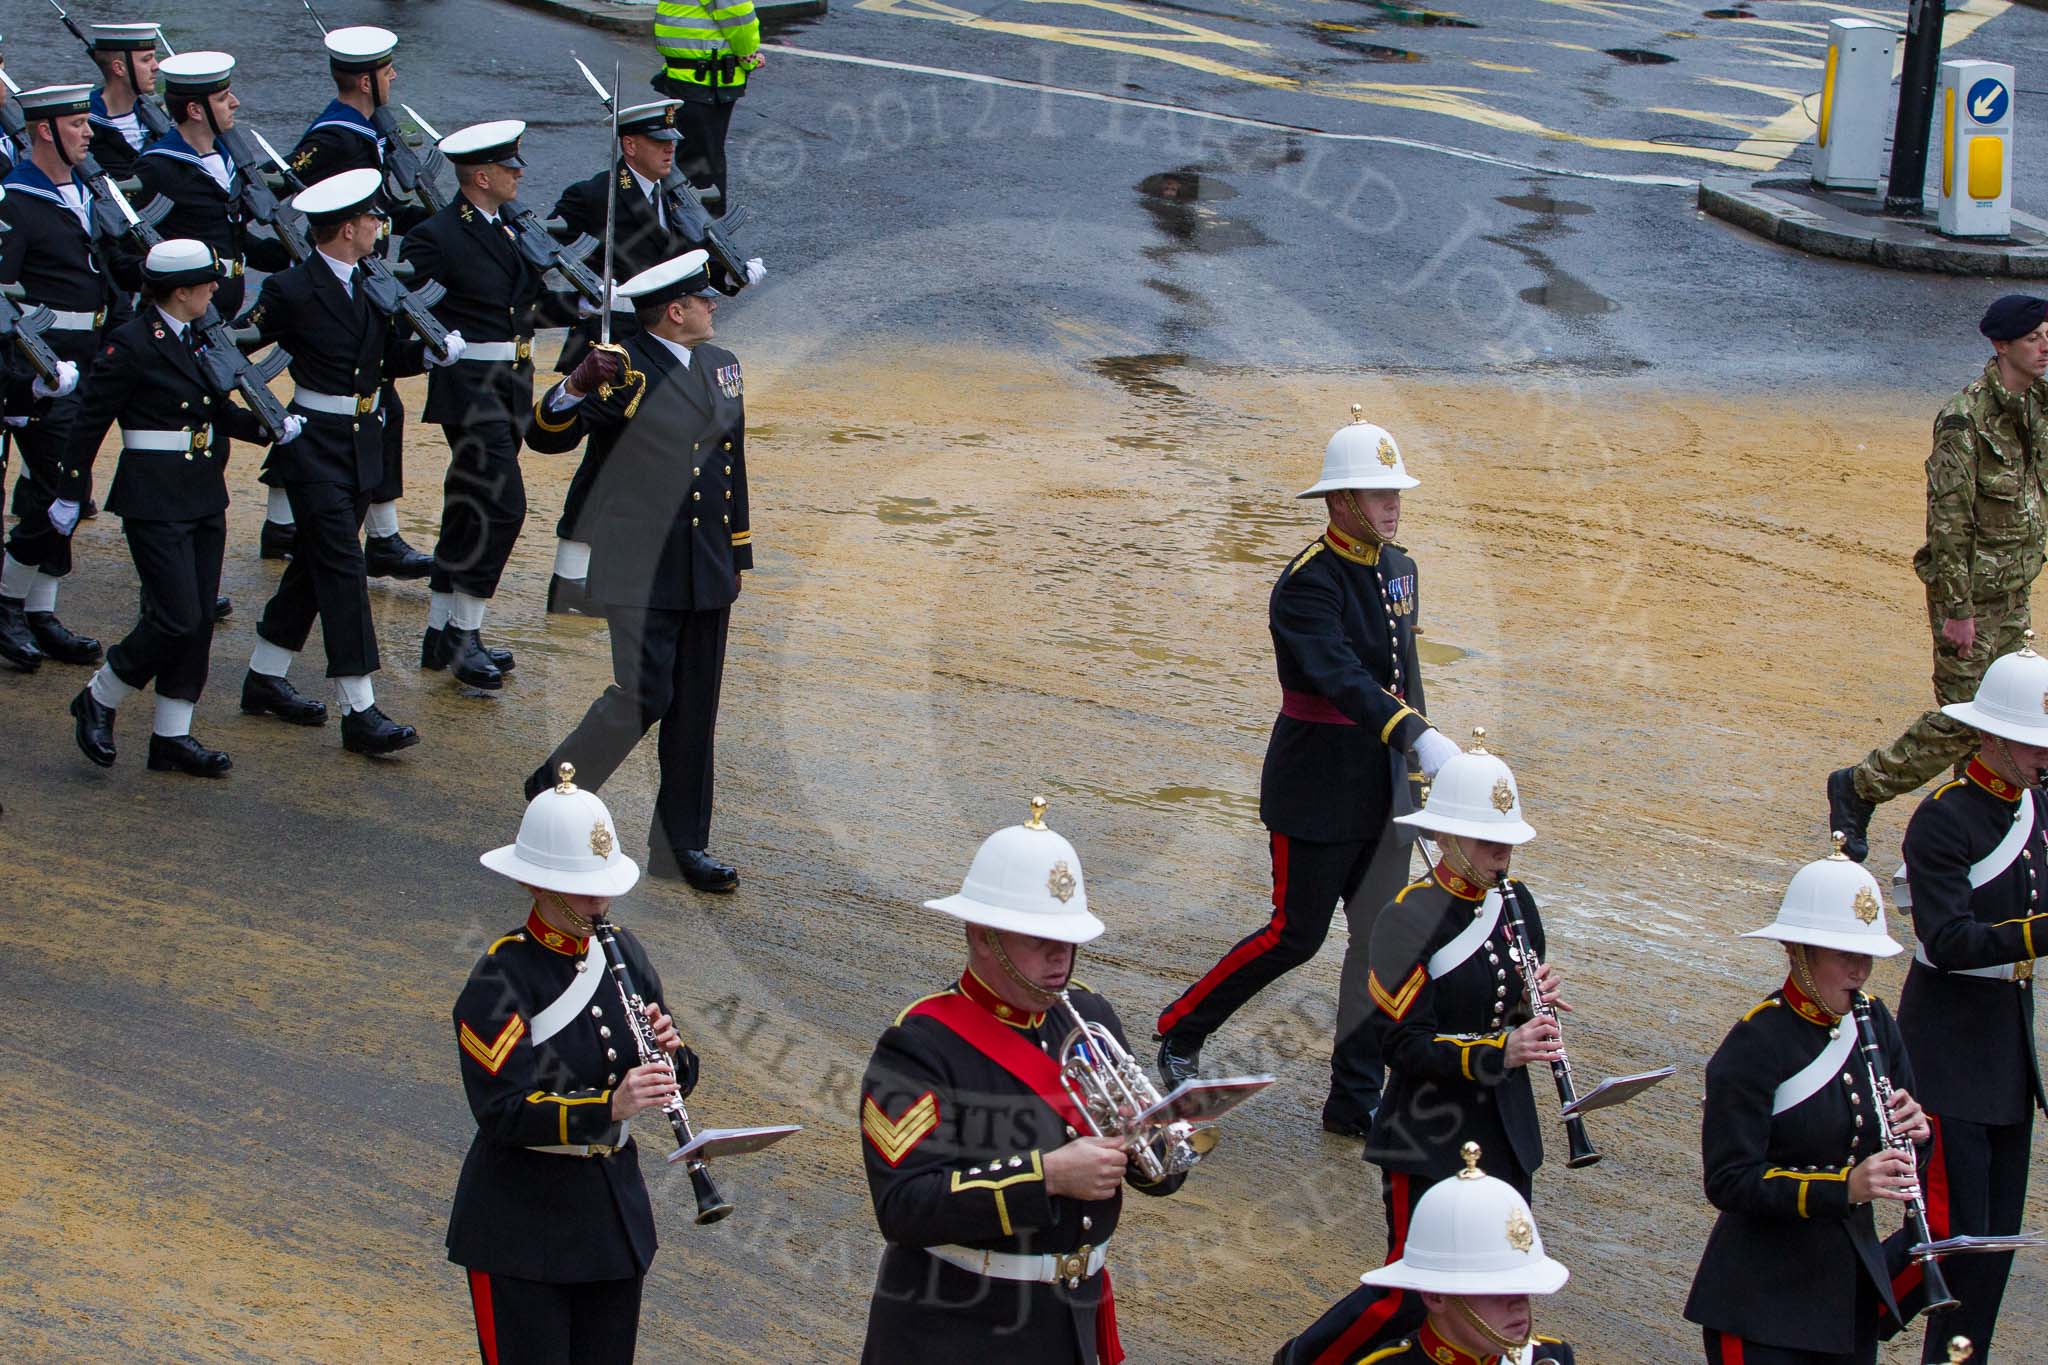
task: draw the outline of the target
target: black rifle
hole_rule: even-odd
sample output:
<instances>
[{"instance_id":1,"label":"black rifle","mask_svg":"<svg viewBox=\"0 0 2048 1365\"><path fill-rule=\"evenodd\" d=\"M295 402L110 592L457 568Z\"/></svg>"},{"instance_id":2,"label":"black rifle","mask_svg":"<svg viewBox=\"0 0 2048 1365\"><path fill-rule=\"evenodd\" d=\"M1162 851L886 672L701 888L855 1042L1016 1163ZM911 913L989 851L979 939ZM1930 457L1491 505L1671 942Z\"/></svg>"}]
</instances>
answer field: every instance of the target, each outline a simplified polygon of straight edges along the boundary
<instances>
[{"instance_id":1,"label":"black rifle","mask_svg":"<svg viewBox=\"0 0 2048 1365\"><path fill-rule=\"evenodd\" d=\"M143 95L140 91L136 91L134 108L136 115L148 134L146 141L164 136L172 130L173 126L166 112ZM89 58L94 58L96 50L92 41L56 0L49 0L67 29L84 46Z\"/></svg>"},{"instance_id":2,"label":"black rifle","mask_svg":"<svg viewBox=\"0 0 2048 1365\"><path fill-rule=\"evenodd\" d=\"M286 368L292 358L280 347L275 347L263 361L251 361L234 341L218 311L210 303L203 315L191 325L204 346L195 353L206 382L218 397L237 392L276 442L284 440L288 433L288 414L267 384Z\"/></svg>"},{"instance_id":3,"label":"black rifle","mask_svg":"<svg viewBox=\"0 0 2048 1365\"><path fill-rule=\"evenodd\" d=\"M28 142L25 118L17 102L9 96L20 93L13 81L0 72L0 81L5 83L5 93L0 95L0 134L11 140L15 148L26 149Z\"/></svg>"},{"instance_id":4,"label":"black rifle","mask_svg":"<svg viewBox=\"0 0 2048 1365\"><path fill-rule=\"evenodd\" d=\"M93 194L101 232L108 236L129 238L142 253L161 243L162 239L155 226L172 208L171 202L160 195L139 211L132 206L109 172L88 154L80 157L75 164L76 171L85 178Z\"/></svg>"},{"instance_id":5,"label":"black rifle","mask_svg":"<svg viewBox=\"0 0 2048 1365\"><path fill-rule=\"evenodd\" d=\"M385 139L384 167L400 191L413 196L431 212L437 212L450 202L439 186L439 171L447 163L437 148L429 146L421 153L406 140L392 106L380 103L371 114L371 123Z\"/></svg>"},{"instance_id":6,"label":"black rifle","mask_svg":"<svg viewBox=\"0 0 2048 1365\"><path fill-rule=\"evenodd\" d=\"M736 232L746 215L746 209L735 209L722 218L714 217L704 205L696 189L679 170L672 169L659 185L670 228L689 240L699 243L714 263L722 268L732 281L731 293L736 293L747 284L746 253L737 240Z\"/></svg>"},{"instance_id":7,"label":"black rifle","mask_svg":"<svg viewBox=\"0 0 2048 1365\"><path fill-rule=\"evenodd\" d=\"M307 259L312 250L306 217L278 198L264 179L259 167L264 160L250 135L238 126L216 134L217 140L235 164L239 180L237 195L248 217L273 231L295 263ZM292 183L288 172L281 167L287 185Z\"/></svg>"},{"instance_id":8,"label":"black rifle","mask_svg":"<svg viewBox=\"0 0 2048 1365\"><path fill-rule=\"evenodd\" d=\"M598 308L608 307L605 284L584 262L598 243L586 233L567 243L557 240L533 211L513 201L501 207L500 216L513 227L519 252L539 270L557 272L567 287Z\"/></svg>"},{"instance_id":9,"label":"black rifle","mask_svg":"<svg viewBox=\"0 0 2048 1365\"><path fill-rule=\"evenodd\" d=\"M7 341L46 384L54 387L59 381L60 359L40 336L54 320L50 310L38 305L23 310L11 296L20 292L19 285L0 286L0 341Z\"/></svg>"},{"instance_id":10,"label":"black rifle","mask_svg":"<svg viewBox=\"0 0 2048 1365\"><path fill-rule=\"evenodd\" d=\"M409 288L401 282L386 259L373 252L360 261L364 275L363 284L371 304L387 317L401 319L418 335L437 356L447 356L448 331L430 310L447 293L444 285L431 280L415 288Z\"/></svg>"}]
</instances>

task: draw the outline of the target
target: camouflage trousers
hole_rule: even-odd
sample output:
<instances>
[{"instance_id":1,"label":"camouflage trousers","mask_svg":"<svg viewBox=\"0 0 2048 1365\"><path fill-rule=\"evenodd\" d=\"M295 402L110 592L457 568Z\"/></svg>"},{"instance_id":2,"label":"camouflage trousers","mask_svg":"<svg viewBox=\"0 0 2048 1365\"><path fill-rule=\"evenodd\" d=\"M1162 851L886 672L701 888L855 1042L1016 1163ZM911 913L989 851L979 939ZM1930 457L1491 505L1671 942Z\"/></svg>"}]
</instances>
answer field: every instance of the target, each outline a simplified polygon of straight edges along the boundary
<instances>
[{"instance_id":1,"label":"camouflage trousers","mask_svg":"<svg viewBox=\"0 0 2048 1365\"><path fill-rule=\"evenodd\" d=\"M1963 763L1978 748L1979 732L1935 710L1929 710L1886 748L1873 750L1854 770L1855 789L1865 800L1880 803L1912 791L1947 770ZM1933 683L1937 705L1968 701L1973 697L1990 662L2019 648L2030 625L2029 590L2025 590L1973 605L1978 636L1968 652L1960 652L1940 634L1941 622L1930 602L1929 617L1934 639Z\"/></svg>"}]
</instances>

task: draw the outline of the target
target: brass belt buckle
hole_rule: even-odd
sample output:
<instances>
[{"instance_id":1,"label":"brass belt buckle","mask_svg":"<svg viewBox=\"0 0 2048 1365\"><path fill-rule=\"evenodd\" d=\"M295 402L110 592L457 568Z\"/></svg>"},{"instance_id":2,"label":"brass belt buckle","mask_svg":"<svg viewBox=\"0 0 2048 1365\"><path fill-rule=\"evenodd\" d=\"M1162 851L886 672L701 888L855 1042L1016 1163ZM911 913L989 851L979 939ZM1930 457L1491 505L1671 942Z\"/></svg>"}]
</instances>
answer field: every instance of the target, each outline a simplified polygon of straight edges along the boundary
<instances>
[{"instance_id":1,"label":"brass belt buckle","mask_svg":"<svg viewBox=\"0 0 2048 1365\"><path fill-rule=\"evenodd\" d=\"M355 399L355 410L358 415L367 415L376 410L378 402L378 394L357 395Z\"/></svg>"},{"instance_id":2,"label":"brass belt buckle","mask_svg":"<svg viewBox=\"0 0 2048 1365\"><path fill-rule=\"evenodd\" d=\"M531 357L532 351L532 339L528 337L521 337L516 339L515 346L515 357L517 361L522 362L528 361Z\"/></svg>"},{"instance_id":3,"label":"brass belt buckle","mask_svg":"<svg viewBox=\"0 0 2048 1365\"><path fill-rule=\"evenodd\" d=\"M588 1154L593 1157L608 1157L612 1155L618 1150L616 1147L604 1144L593 1143L588 1145Z\"/></svg>"},{"instance_id":4,"label":"brass belt buckle","mask_svg":"<svg viewBox=\"0 0 2048 1365\"><path fill-rule=\"evenodd\" d=\"M202 428L191 432L191 450L195 453L202 453L207 450L210 442L210 428Z\"/></svg>"},{"instance_id":5,"label":"brass belt buckle","mask_svg":"<svg viewBox=\"0 0 2048 1365\"><path fill-rule=\"evenodd\" d=\"M2018 982L2025 982L2033 978L2035 967L2035 960L2029 959L2014 964L2013 971L2013 981Z\"/></svg>"},{"instance_id":6,"label":"brass belt buckle","mask_svg":"<svg viewBox=\"0 0 2048 1365\"><path fill-rule=\"evenodd\" d=\"M1088 1272L1088 1263L1093 1248L1087 1244L1070 1253L1055 1254L1056 1278L1064 1280L1070 1289L1077 1288L1081 1280Z\"/></svg>"}]
</instances>

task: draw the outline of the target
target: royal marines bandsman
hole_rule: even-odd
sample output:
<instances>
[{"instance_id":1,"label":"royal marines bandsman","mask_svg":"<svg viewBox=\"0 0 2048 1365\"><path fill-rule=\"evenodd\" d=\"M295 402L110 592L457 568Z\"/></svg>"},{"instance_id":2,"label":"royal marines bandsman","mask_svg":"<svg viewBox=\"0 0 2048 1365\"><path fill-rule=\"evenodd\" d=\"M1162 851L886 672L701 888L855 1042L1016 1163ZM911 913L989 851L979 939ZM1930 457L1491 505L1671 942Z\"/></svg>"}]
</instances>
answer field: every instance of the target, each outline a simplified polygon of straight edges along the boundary
<instances>
[{"instance_id":1,"label":"royal marines bandsman","mask_svg":"<svg viewBox=\"0 0 2048 1365\"><path fill-rule=\"evenodd\" d=\"M486 648L479 634L526 516L526 497L519 456L533 402L532 338L536 305L547 297L542 272L520 251L515 230L501 211L516 198L524 167L518 147L527 125L518 120L498 120L461 129L440 141L440 151L456 169L458 193L448 206L406 234L401 253L421 281L435 281L447 291L433 309L445 326L462 331L468 345L462 362L437 369L430 379L424 419L441 425L449 448L440 533L429 578L432 593L420 659L422 668L450 670L458 681L475 689L498 690L516 661L508 650Z\"/></svg>"},{"instance_id":2,"label":"royal marines bandsman","mask_svg":"<svg viewBox=\"0 0 2048 1365\"><path fill-rule=\"evenodd\" d=\"M1791 879L1773 923L1743 936L1784 943L1789 964L1783 987L1746 1012L1708 1064L1701 1120L1706 1196L1721 1212L1704 1252L1684 1314L1702 1327L1707 1365L1874 1365L1879 1345L1918 1309L1921 1271L1907 1266L1903 1231L1881 1245L1874 1227L1873 1200L1905 1201L1917 1192L1914 1156L1886 1145L1881 1124L1918 1144L1930 1137L1926 1117L1912 1095L1914 1074L1896 1025L1880 1000L1867 1007L1893 1098L1883 1115L1854 1007L1876 959L1903 951L1884 928L1881 892L1873 877L1838 852L1806 866Z\"/></svg>"},{"instance_id":3,"label":"royal marines bandsman","mask_svg":"<svg viewBox=\"0 0 2048 1365\"><path fill-rule=\"evenodd\" d=\"M118 177L127 177L152 134L136 106L158 89L160 25L154 22L91 24L87 30L92 60L101 71L103 84L89 96L90 154L105 169Z\"/></svg>"},{"instance_id":4,"label":"royal marines bandsman","mask_svg":"<svg viewBox=\"0 0 2048 1365\"><path fill-rule=\"evenodd\" d=\"M1356 1365L1576 1365L1573 1349L1557 1337L1535 1334L1532 1298L1555 1294L1569 1279L1566 1267L1548 1257L1528 1203L1519 1190L1480 1171L1481 1150L1468 1142L1462 1152L1463 1170L1429 1190L1415 1209L1413 1229L1401 1257L1360 1277L1364 1285L1403 1292L1421 1303L1426 1318L1412 1335L1392 1344L1341 1358Z\"/></svg>"},{"instance_id":5,"label":"royal marines bandsman","mask_svg":"<svg viewBox=\"0 0 2048 1365\"><path fill-rule=\"evenodd\" d=\"M1871 751L1858 765L1833 771L1827 782L1831 828L1846 833L1846 855L1860 862L1867 854L1867 825L1877 805L1914 790L1952 766L1960 767L1977 748L1976 735L1947 714L1948 704L1968 701L1991 662L2017 649L2030 622L2030 590L2048 552L2048 358L2048 299L2008 294L1989 305L1978 326L1995 351L1981 375L1947 403L1934 422L1933 449L1926 462L1927 540L1914 556L1914 569L1924 585L1933 645L1933 681L1936 705L1887 747Z\"/></svg>"},{"instance_id":6,"label":"royal marines bandsman","mask_svg":"<svg viewBox=\"0 0 2048 1365\"><path fill-rule=\"evenodd\" d=\"M1340 981L1330 1092L1321 1116L1327 1131L1364 1136L1383 1089L1383 1067L1371 1050L1365 983L1373 917L1407 880L1411 839L1387 820L1414 807L1410 770L1429 777L1458 748L1427 722L1416 648L1419 597L1416 563L1396 544L1403 490L1416 486L1390 433L1361 419L1354 405L1354 420L1327 443L1321 480L1296 496L1323 500L1330 519L1325 534L1293 559L1270 594L1269 621L1283 698L1260 778L1260 817L1269 830L1273 909L1268 923L1236 944L1158 1017L1160 1070L1172 1085L1196 1075L1204 1041L1259 991L1317 953L1339 900L1343 901L1351 935Z\"/></svg>"},{"instance_id":7,"label":"royal marines bandsman","mask_svg":"<svg viewBox=\"0 0 2048 1365\"><path fill-rule=\"evenodd\" d=\"M639 869L619 848L614 824L602 800L577 788L568 769L528 805L515 842L482 855L483 865L521 885L533 899L523 925L491 944L473 970L452 1012L464 1086L478 1129L462 1168L447 1234L449 1260L466 1268L482 1365L628 1365L634 1358L642 1285L657 1244L654 1220L629 1122L695 1087L698 1065L666 1010L660 978L630 930L613 928L619 949L645 999L646 1023L670 1064L638 1064L633 1027L595 935L612 902L635 884Z\"/></svg>"},{"instance_id":8,"label":"royal marines bandsman","mask_svg":"<svg viewBox=\"0 0 2048 1365\"><path fill-rule=\"evenodd\" d=\"M586 460L599 470L591 494L591 595L609 617L614 683L526 783L531 796L565 760L599 784L612 773L650 728L660 723L660 780L650 841L649 872L713 892L732 891L739 871L707 853L713 807L714 739L731 607L753 562L747 486L743 386L738 357L711 342L718 292L709 281L706 252L692 251L630 279L618 291L635 302L642 330L617 350L595 348L537 403L527 442L538 452L567 452L589 438Z\"/></svg>"},{"instance_id":9,"label":"royal marines bandsman","mask_svg":"<svg viewBox=\"0 0 2048 1365\"><path fill-rule=\"evenodd\" d=\"M20 284L23 306L47 306L55 317L44 339L61 358L86 369L94 359L101 331L118 301L116 264L92 229L92 192L74 168L87 151L89 86L68 85L27 90L18 97L32 141L31 155L7 176L0 214L10 229L0 237L0 284ZM59 584L72 568L72 534L91 492L89 464L75 457L73 437L80 400L74 391L15 431L13 441L22 458L10 508L17 518L0 563L0 655L18 667L33 667L44 657L75 665L93 665L103 657L100 642L69 631L56 614Z\"/></svg>"},{"instance_id":10,"label":"royal marines bandsman","mask_svg":"<svg viewBox=\"0 0 2048 1365\"><path fill-rule=\"evenodd\" d=\"M225 540L230 438L268 444L272 438L254 414L215 392L201 371L198 351L205 345L192 326L207 312L221 279L220 263L209 245L175 237L151 248L144 264L144 308L138 315L110 332L85 387L76 436L87 461L112 426L120 427L121 452L107 507L120 517L143 592L141 618L71 703L77 741L87 758L103 768L115 762L115 711L136 691L155 683L156 697L147 767L220 778L233 766L227 753L201 745L191 734L193 712L206 679ZM287 419L294 436L304 419Z\"/></svg>"},{"instance_id":11,"label":"royal marines bandsman","mask_svg":"<svg viewBox=\"0 0 2048 1365\"><path fill-rule=\"evenodd\" d=\"M612 169L571 184L555 204L552 217L563 225L559 235L564 242L584 236L604 240L607 200L616 199L617 224L612 270L615 279L626 280L675 256L705 246L671 219L662 186L673 166L679 137L675 122L680 101L665 100L621 110L618 127L619 160ZM570 481L557 529L556 558L546 601L550 613L589 613L587 577L590 554L587 529L580 524L598 466L586 458ZM565 374L572 372L601 333L597 318L581 318L569 331L555 368ZM714 286L729 296L766 275L765 265L757 258L747 262L747 277L734 280L713 261L709 270ZM614 299L610 335L619 342L639 330L632 300L621 296Z\"/></svg>"},{"instance_id":12,"label":"royal marines bandsman","mask_svg":"<svg viewBox=\"0 0 2048 1365\"><path fill-rule=\"evenodd\" d=\"M451 334L448 356L435 358L418 338L405 334L366 297L358 263L376 250L385 226L381 172L366 167L333 177L296 194L291 204L308 218L315 251L308 259L265 279L255 303L241 321L262 342L278 342L292 355L293 412L307 419L304 434L274 452L268 470L283 485L302 530L296 551L263 615L240 706L248 714L269 714L298 725L324 725L325 704L300 695L286 678L318 617L332 678L343 703L342 742L352 752L381 756L418 743L415 728L393 722L377 707L371 677L380 663L359 532L385 459L382 395L390 379L418 373L428 364L451 363L463 353L460 334Z\"/></svg>"},{"instance_id":13,"label":"royal marines bandsman","mask_svg":"<svg viewBox=\"0 0 2048 1365\"><path fill-rule=\"evenodd\" d=\"M2025 1205L2034 1110L2047 1107L2035 1043L2034 960L2048 944L2048 917L2041 900L2048 877L2048 808L2039 785L2048 761L2048 662L2035 653L2030 631L2022 648L1992 663L1972 700L1948 704L1942 710L1978 737L1964 774L1923 800L1907 827L1903 865L1917 945L1900 999L1899 1024L1934 1132L1927 1213L1935 1236L2018 1233ZM1958 1256L1943 1263L1960 1308L1932 1315L1921 1361L1938 1361L1951 1334L1967 1335L1988 1360L2012 1253Z\"/></svg>"},{"instance_id":14,"label":"royal marines bandsman","mask_svg":"<svg viewBox=\"0 0 2048 1365\"><path fill-rule=\"evenodd\" d=\"M1147 1181L1126 1139L1096 1135L1062 1083L1058 1054L1070 1027L1054 1005L1062 993L1083 1019L1105 1026L1122 1043L1123 1031L1109 1003L1073 978L1078 946L1101 935L1104 925L1089 909L1081 862L1071 843L1043 823L1044 802L1034 801L1030 821L995 832L980 846L958 894L925 904L966 924L967 963L955 984L906 1008L878 1042L861 1084L861 1124L869 1188L885 1246L872 1299L862 1360L868 1365L917 1365L980 1358L1020 1365L1113 1365L1122 1358L1106 1250L1119 1224L1123 1184L1163 1197L1180 1188L1185 1172Z\"/></svg>"}]
</instances>

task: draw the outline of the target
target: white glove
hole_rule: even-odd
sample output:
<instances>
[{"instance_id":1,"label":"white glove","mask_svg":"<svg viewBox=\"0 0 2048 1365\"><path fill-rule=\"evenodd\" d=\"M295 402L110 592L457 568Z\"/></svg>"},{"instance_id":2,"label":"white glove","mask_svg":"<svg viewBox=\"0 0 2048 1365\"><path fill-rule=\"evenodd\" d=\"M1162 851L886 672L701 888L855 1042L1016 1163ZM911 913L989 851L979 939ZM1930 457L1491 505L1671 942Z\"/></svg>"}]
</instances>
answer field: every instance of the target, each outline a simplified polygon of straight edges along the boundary
<instances>
[{"instance_id":1,"label":"white glove","mask_svg":"<svg viewBox=\"0 0 2048 1365\"><path fill-rule=\"evenodd\" d=\"M750 286L759 283L768 272L762 257L749 258L745 263L746 284Z\"/></svg>"},{"instance_id":2,"label":"white glove","mask_svg":"<svg viewBox=\"0 0 2048 1365\"><path fill-rule=\"evenodd\" d=\"M586 320L597 317L603 312L602 308L597 304L579 294L576 309L576 315L579 320Z\"/></svg>"},{"instance_id":3,"label":"white glove","mask_svg":"<svg viewBox=\"0 0 2048 1365\"><path fill-rule=\"evenodd\" d=\"M291 443L303 432L306 424L305 419L297 413L287 413L285 419L285 434L274 443L279 446Z\"/></svg>"},{"instance_id":4,"label":"white glove","mask_svg":"<svg viewBox=\"0 0 2048 1365\"><path fill-rule=\"evenodd\" d=\"M1434 728L1428 728L1415 741L1412 751L1420 763L1424 780L1433 780L1440 769L1447 760L1463 752L1459 745L1444 736Z\"/></svg>"},{"instance_id":5,"label":"white glove","mask_svg":"<svg viewBox=\"0 0 2048 1365\"><path fill-rule=\"evenodd\" d=\"M78 523L81 509L79 502L62 499L52 500L47 513L48 518L52 525L61 535L70 536Z\"/></svg>"},{"instance_id":6,"label":"white glove","mask_svg":"<svg viewBox=\"0 0 2048 1365\"><path fill-rule=\"evenodd\" d=\"M40 375L32 382L31 389L33 395L42 398L61 398L75 391L79 381L79 369L75 363L67 360L60 360L58 370L58 381L53 389Z\"/></svg>"},{"instance_id":7,"label":"white glove","mask_svg":"<svg viewBox=\"0 0 2048 1365\"><path fill-rule=\"evenodd\" d=\"M437 358L430 349L425 361L429 367L440 367L458 362L462 357L466 349L466 342L460 331L450 331L447 337L446 354Z\"/></svg>"}]
</instances>

